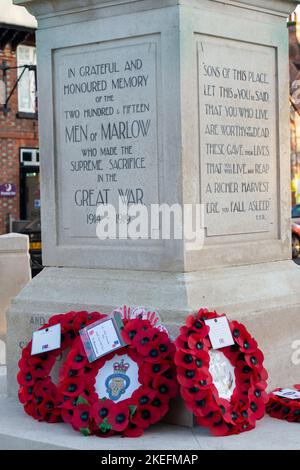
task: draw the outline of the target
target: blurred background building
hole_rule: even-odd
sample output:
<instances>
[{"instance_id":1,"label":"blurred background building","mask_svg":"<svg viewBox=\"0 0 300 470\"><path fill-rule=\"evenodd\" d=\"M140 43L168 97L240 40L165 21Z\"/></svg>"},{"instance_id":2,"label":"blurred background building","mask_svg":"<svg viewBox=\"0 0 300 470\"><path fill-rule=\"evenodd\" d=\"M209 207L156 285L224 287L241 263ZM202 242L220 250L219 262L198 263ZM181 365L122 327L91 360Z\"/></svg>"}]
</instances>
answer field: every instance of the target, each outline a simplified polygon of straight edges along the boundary
<instances>
[{"instance_id":1,"label":"blurred background building","mask_svg":"<svg viewBox=\"0 0 300 470\"><path fill-rule=\"evenodd\" d=\"M37 26L35 18L27 12L25 8L13 5L12 0L0 0L0 11L0 235L11 231L29 234L33 266L39 272L41 261L40 207L40 189L38 125L36 82L36 58L35 33Z\"/></svg>"},{"instance_id":2,"label":"blurred background building","mask_svg":"<svg viewBox=\"0 0 300 470\"><path fill-rule=\"evenodd\" d=\"M292 205L299 204L300 202L300 42L299 13L296 12L290 16L288 24L290 44L289 48L290 56L290 99L291 121L291 181Z\"/></svg>"}]
</instances>

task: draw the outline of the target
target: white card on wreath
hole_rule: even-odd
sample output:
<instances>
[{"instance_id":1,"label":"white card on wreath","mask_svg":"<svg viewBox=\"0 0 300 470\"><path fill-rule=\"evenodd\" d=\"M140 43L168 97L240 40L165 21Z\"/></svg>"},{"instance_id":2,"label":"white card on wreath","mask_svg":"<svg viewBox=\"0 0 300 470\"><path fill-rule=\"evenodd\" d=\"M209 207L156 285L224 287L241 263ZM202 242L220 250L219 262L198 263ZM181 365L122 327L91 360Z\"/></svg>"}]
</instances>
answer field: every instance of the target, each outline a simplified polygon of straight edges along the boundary
<instances>
[{"instance_id":1,"label":"white card on wreath","mask_svg":"<svg viewBox=\"0 0 300 470\"><path fill-rule=\"evenodd\" d=\"M205 320L205 324L210 328L209 334L209 338L211 342L213 349L218 349L233 345L234 341L230 328L227 317L225 315L223 316Z\"/></svg>"},{"instance_id":2,"label":"white card on wreath","mask_svg":"<svg viewBox=\"0 0 300 470\"><path fill-rule=\"evenodd\" d=\"M33 332L32 342L31 355L35 355L38 354L43 353L57 349L61 347L61 325L59 322L58 324L44 328L44 329Z\"/></svg>"},{"instance_id":3,"label":"white card on wreath","mask_svg":"<svg viewBox=\"0 0 300 470\"><path fill-rule=\"evenodd\" d=\"M89 339L94 351L95 357L98 358L120 348L122 345L117 331L112 319L108 319L100 323L95 326L85 328Z\"/></svg>"},{"instance_id":4,"label":"white card on wreath","mask_svg":"<svg viewBox=\"0 0 300 470\"><path fill-rule=\"evenodd\" d=\"M300 390L286 388L279 391L273 392L276 395L280 397L289 399L294 400L300 399Z\"/></svg>"}]
</instances>

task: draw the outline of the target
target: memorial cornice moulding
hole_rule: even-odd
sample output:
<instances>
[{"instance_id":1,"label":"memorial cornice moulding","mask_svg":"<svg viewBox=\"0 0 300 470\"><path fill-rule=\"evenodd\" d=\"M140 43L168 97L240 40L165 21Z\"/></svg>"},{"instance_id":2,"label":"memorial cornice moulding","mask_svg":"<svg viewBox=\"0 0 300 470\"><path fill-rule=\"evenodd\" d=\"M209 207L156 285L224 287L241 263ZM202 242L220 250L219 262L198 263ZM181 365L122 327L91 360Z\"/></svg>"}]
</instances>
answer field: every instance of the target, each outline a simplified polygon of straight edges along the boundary
<instances>
[{"instance_id":1,"label":"memorial cornice moulding","mask_svg":"<svg viewBox=\"0 0 300 470\"><path fill-rule=\"evenodd\" d=\"M239 7L280 14L285 16L293 12L299 0L59 0L13 0L14 4L26 7L29 12L38 18L53 16L59 14L63 14L67 12L77 12L99 8L114 6L130 5L134 6L139 3L143 3L146 9L152 9L175 5L180 5L201 7L201 4L218 3Z\"/></svg>"}]
</instances>

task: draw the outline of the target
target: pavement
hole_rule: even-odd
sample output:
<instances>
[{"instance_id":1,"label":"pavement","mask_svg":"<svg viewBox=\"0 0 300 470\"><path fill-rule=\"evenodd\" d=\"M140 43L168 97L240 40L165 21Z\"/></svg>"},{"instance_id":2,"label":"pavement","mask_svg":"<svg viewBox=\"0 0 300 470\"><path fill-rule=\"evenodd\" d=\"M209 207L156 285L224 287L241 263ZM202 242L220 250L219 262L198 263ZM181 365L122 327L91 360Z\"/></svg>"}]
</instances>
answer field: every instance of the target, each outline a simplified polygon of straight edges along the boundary
<instances>
[{"instance_id":1,"label":"pavement","mask_svg":"<svg viewBox=\"0 0 300 470\"><path fill-rule=\"evenodd\" d=\"M5 369L0 366L0 450L71 450L75 449L92 450L112 450L116 451L135 450L243 450L300 450L300 424L286 422L266 417L258 423L255 430L237 436L221 437L212 437L206 428L195 427L191 428L165 424L156 425L148 429L141 438L123 438L116 436L107 439L103 439L93 436L85 437L73 430L69 425L62 423L57 424L39 423L25 414L21 405L15 398L5 396Z\"/></svg>"}]
</instances>

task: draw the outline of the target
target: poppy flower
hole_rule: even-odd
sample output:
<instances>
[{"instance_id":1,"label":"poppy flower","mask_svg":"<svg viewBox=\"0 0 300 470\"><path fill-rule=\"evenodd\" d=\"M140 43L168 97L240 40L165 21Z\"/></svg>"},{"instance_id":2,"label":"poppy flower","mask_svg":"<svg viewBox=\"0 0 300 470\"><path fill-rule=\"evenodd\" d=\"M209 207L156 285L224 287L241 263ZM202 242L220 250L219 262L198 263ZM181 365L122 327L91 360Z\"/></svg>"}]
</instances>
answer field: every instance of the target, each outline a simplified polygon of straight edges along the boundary
<instances>
[{"instance_id":1,"label":"poppy flower","mask_svg":"<svg viewBox=\"0 0 300 470\"><path fill-rule=\"evenodd\" d=\"M196 350L194 351L200 352L202 351L207 353L208 355L207 351L211 348L211 345L209 339L205 337L205 338L198 334L193 334L188 337L187 343L188 342L189 349Z\"/></svg>"},{"instance_id":2,"label":"poppy flower","mask_svg":"<svg viewBox=\"0 0 300 470\"><path fill-rule=\"evenodd\" d=\"M61 412L61 416L63 421L70 424L71 423L73 419L74 409L75 408L70 400L63 402L60 406Z\"/></svg>"},{"instance_id":3,"label":"poppy flower","mask_svg":"<svg viewBox=\"0 0 300 470\"><path fill-rule=\"evenodd\" d=\"M231 402L220 397L217 398L216 403L219 409L223 419L225 421L228 423L230 423L232 422L232 418L231 416L233 409Z\"/></svg>"},{"instance_id":4,"label":"poppy flower","mask_svg":"<svg viewBox=\"0 0 300 470\"><path fill-rule=\"evenodd\" d=\"M216 419L210 427L210 432L211 430L212 435L217 436L225 436L229 434L231 429L232 429L231 425L222 418L224 417L218 417L220 418Z\"/></svg>"},{"instance_id":5,"label":"poppy flower","mask_svg":"<svg viewBox=\"0 0 300 470\"><path fill-rule=\"evenodd\" d=\"M150 329L145 331L140 331L135 337L132 343L133 347L135 347L138 353L144 357L149 355L151 349L155 347L157 345L156 344L153 340L153 333Z\"/></svg>"},{"instance_id":6,"label":"poppy flower","mask_svg":"<svg viewBox=\"0 0 300 470\"><path fill-rule=\"evenodd\" d=\"M73 415L71 423L73 427L77 430L79 430L82 428L88 428L89 426L90 413L91 409L90 405L82 404L78 404L74 409Z\"/></svg>"},{"instance_id":7,"label":"poppy flower","mask_svg":"<svg viewBox=\"0 0 300 470\"><path fill-rule=\"evenodd\" d=\"M177 350L175 354L174 360L176 365L183 368L188 369L208 369L209 365L209 360L210 362L209 355L205 351L201 351L197 354L193 351L186 352L181 350Z\"/></svg>"},{"instance_id":8,"label":"poppy flower","mask_svg":"<svg viewBox=\"0 0 300 470\"><path fill-rule=\"evenodd\" d=\"M139 381L141 383L146 386L151 386L154 377L157 376L162 375L167 372L170 368L170 361L165 360L160 362L154 363L150 363L145 361L140 365L138 373Z\"/></svg>"},{"instance_id":9,"label":"poppy flower","mask_svg":"<svg viewBox=\"0 0 300 470\"><path fill-rule=\"evenodd\" d=\"M152 400L156 397L156 391L148 387L141 386L136 390L133 393L131 398L134 403L137 403L138 407L139 405L144 406L150 404Z\"/></svg>"},{"instance_id":10,"label":"poppy flower","mask_svg":"<svg viewBox=\"0 0 300 470\"><path fill-rule=\"evenodd\" d=\"M192 370L196 368L195 360L196 356L191 352L187 352L180 349L176 351L174 358L175 364L180 367Z\"/></svg>"},{"instance_id":11,"label":"poppy flower","mask_svg":"<svg viewBox=\"0 0 300 470\"><path fill-rule=\"evenodd\" d=\"M259 368L262 366L264 359L263 353L258 349L252 353L246 354L245 355L245 360L248 365L252 368L256 367Z\"/></svg>"},{"instance_id":12,"label":"poppy flower","mask_svg":"<svg viewBox=\"0 0 300 470\"><path fill-rule=\"evenodd\" d=\"M204 397L202 398L199 397L194 403L194 410L195 416L204 417L213 412L215 413L220 411L217 403L214 397L213 397L212 393L208 392L210 393L206 393Z\"/></svg>"},{"instance_id":13,"label":"poppy flower","mask_svg":"<svg viewBox=\"0 0 300 470\"><path fill-rule=\"evenodd\" d=\"M36 379L33 373L31 372L25 372L19 371L18 375L17 376L17 380L20 386L31 386L35 384Z\"/></svg>"},{"instance_id":14,"label":"poppy flower","mask_svg":"<svg viewBox=\"0 0 300 470\"><path fill-rule=\"evenodd\" d=\"M22 386L19 388L18 395L19 401L23 404L24 404L33 399L34 395L33 396L34 387L32 386Z\"/></svg>"},{"instance_id":15,"label":"poppy flower","mask_svg":"<svg viewBox=\"0 0 300 470\"><path fill-rule=\"evenodd\" d=\"M77 341L76 339L76 344L74 344L74 346L70 351L67 357L66 362L68 368L76 370L76 369L80 369L84 368L84 366L89 364L87 358L83 345L79 337Z\"/></svg>"},{"instance_id":16,"label":"poppy flower","mask_svg":"<svg viewBox=\"0 0 300 470\"><path fill-rule=\"evenodd\" d=\"M238 362L237 360L235 371L236 379L241 381L241 382L246 380L248 379L250 380L251 375L253 372L251 367L243 360L239 360Z\"/></svg>"},{"instance_id":17,"label":"poppy flower","mask_svg":"<svg viewBox=\"0 0 300 470\"><path fill-rule=\"evenodd\" d=\"M51 326L59 324L64 324L66 314L55 314L57 315L52 315L50 319L48 321L47 325L42 325L44 326L40 329L43 329L49 325L50 326Z\"/></svg>"},{"instance_id":18,"label":"poppy flower","mask_svg":"<svg viewBox=\"0 0 300 470\"><path fill-rule=\"evenodd\" d=\"M190 348L189 347L187 339L188 339L186 335L185 334L181 334L176 338L175 342L175 346L177 350L180 350L189 351Z\"/></svg>"},{"instance_id":19,"label":"poppy flower","mask_svg":"<svg viewBox=\"0 0 300 470\"><path fill-rule=\"evenodd\" d=\"M24 405L24 410L26 413L27 414L35 419L39 419L38 411L35 405L32 401L30 401Z\"/></svg>"},{"instance_id":20,"label":"poppy flower","mask_svg":"<svg viewBox=\"0 0 300 470\"><path fill-rule=\"evenodd\" d=\"M202 337L203 338L207 336L209 332L209 328L205 323L204 321L194 317L195 316L188 316L186 323L187 328L188 326L188 331L192 329L194 330L194 334L195 334L201 338ZM190 336L191 333L187 335Z\"/></svg>"},{"instance_id":21,"label":"poppy flower","mask_svg":"<svg viewBox=\"0 0 300 470\"><path fill-rule=\"evenodd\" d=\"M86 325L89 325L97 321L106 317L106 315L95 311L93 312L88 312L86 318Z\"/></svg>"},{"instance_id":22,"label":"poppy flower","mask_svg":"<svg viewBox=\"0 0 300 470\"><path fill-rule=\"evenodd\" d=\"M177 383L177 371L176 366L174 363L170 363L170 358L169 360L169 368L165 371L162 373L163 377L167 378L167 379L176 381ZM172 356L173 358L174 361L174 356Z\"/></svg>"},{"instance_id":23,"label":"poppy flower","mask_svg":"<svg viewBox=\"0 0 300 470\"><path fill-rule=\"evenodd\" d=\"M200 416L196 415L196 419L198 424L205 427L209 427L209 428L214 424L212 423L217 422L221 419L222 419L220 411L219 410L217 411L210 411L207 415L203 416Z\"/></svg>"},{"instance_id":24,"label":"poppy flower","mask_svg":"<svg viewBox=\"0 0 300 470\"><path fill-rule=\"evenodd\" d=\"M174 355L176 349L173 343L171 342L167 333L163 331L162 331L158 333L156 338L155 339L158 345L158 348L160 353L160 357L164 359L168 356L170 355Z\"/></svg>"},{"instance_id":25,"label":"poppy flower","mask_svg":"<svg viewBox=\"0 0 300 470\"><path fill-rule=\"evenodd\" d=\"M249 411L249 415L254 417L254 423L255 425L255 421L262 419L264 417L266 409L265 404L263 401L264 400L258 399L250 398L249 405L250 410Z\"/></svg>"},{"instance_id":26,"label":"poppy flower","mask_svg":"<svg viewBox=\"0 0 300 470\"><path fill-rule=\"evenodd\" d=\"M45 377L49 374L52 367L52 364L51 367L44 363L40 361L38 361L33 364L32 363L31 369L32 373L36 379ZM53 363L54 364L55 360Z\"/></svg>"},{"instance_id":27,"label":"poppy flower","mask_svg":"<svg viewBox=\"0 0 300 470\"><path fill-rule=\"evenodd\" d=\"M195 402L198 400L205 400L203 404L204 405L206 404L208 395L209 392L196 385L192 385L191 387L187 387L181 386L180 390L182 398L186 401ZM211 396L212 398L212 394L210 394Z\"/></svg>"},{"instance_id":28,"label":"poppy flower","mask_svg":"<svg viewBox=\"0 0 300 470\"><path fill-rule=\"evenodd\" d=\"M128 427L124 430L124 434L123 432L124 437L128 437L135 438L142 436L144 434L144 430L141 428L132 423L129 423Z\"/></svg>"},{"instance_id":29,"label":"poppy flower","mask_svg":"<svg viewBox=\"0 0 300 470\"><path fill-rule=\"evenodd\" d=\"M138 407L135 413L131 419L132 423L136 425L138 428L143 429L147 429L150 425L155 423L159 421L161 417L160 413L158 408L150 405L146 405L148 406L144 406Z\"/></svg>"},{"instance_id":30,"label":"poppy flower","mask_svg":"<svg viewBox=\"0 0 300 470\"><path fill-rule=\"evenodd\" d=\"M73 377L75 378L70 378L61 383L60 388L60 392L64 395L71 397L79 396L83 392L84 386L84 382L77 377Z\"/></svg>"},{"instance_id":31,"label":"poppy flower","mask_svg":"<svg viewBox=\"0 0 300 470\"><path fill-rule=\"evenodd\" d=\"M152 400L151 405L156 408L157 408L160 414L160 418L164 417L167 413L169 410L169 406L166 402L161 400L162 399L157 396Z\"/></svg>"},{"instance_id":32,"label":"poppy flower","mask_svg":"<svg viewBox=\"0 0 300 470\"><path fill-rule=\"evenodd\" d=\"M98 427L102 423L103 419L108 418L108 417L112 411L113 407L114 409L115 403L111 400L108 399L104 400L99 400L92 405L91 410L91 415L93 419Z\"/></svg>"},{"instance_id":33,"label":"poppy flower","mask_svg":"<svg viewBox=\"0 0 300 470\"><path fill-rule=\"evenodd\" d=\"M79 332L80 330L84 328L88 325L97 321L103 318L103 315L97 312L94 312L90 313L86 311L79 311L81 312L77 312L73 321L74 330Z\"/></svg>"},{"instance_id":34,"label":"poppy flower","mask_svg":"<svg viewBox=\"0 0 300 470\"><path fill-rule=\"evenodd\" d=\"M185 325L184 325L179 328L180 334L179 336L184 337L182 336L187 337L192 333L196 333L196 330L192 328L194 327L189 327Z\"/></svg>"},{"instance_id":35,"label":"poppy flower","mask_svg":"<svg viewBox=\"0 0 300 470\"><path fill-rule=\"evenodd\" d=\"M54 409L63 401L63 397L60 393L55 385L50 381L40 381L35 385L34 390L34 396L36 400L38 398L40 403L37 403L37 406L42 408L45 404L45 411ZM53 406L50 406L52 402ZM49 400L49 405L48 403Z\"/></svg>"},{"instance_id":36,"label":"poppy flower","mask_svg":"<svg viewBox=\"0 0 300 470\"><path fill-rule=\"evenodd\" d=\"M254 386L252 386L249 390L249 394L248 392L250 402L253 401L260 400L265 404L268 402L269 398L269 397L265 390L266 387L262 386L259 383Z\"/></svg>"},{"instance_id":37,"label":"poppy flower","mask_svg":"<svg viewBox=\"0 0 300 470\"><path fill-rule=\"evenodd\" d=\"M236 344L232 345L224 348L222 348L222 352L224 355L230 362L233 366L235 366L241 355L241 353L238 345Z\"/></svg>"},{"instance_id":38,"label":"poppy flower","mask_svg":"<svg viewBox=\"0 0 300 470\"><path fill-rule=\"evenodd\" d=\"M178 385L176 381L167 379L164 377L160 376L156 376L153 381L153 388L158 391L157 392L157 396L163 401L168 401L171 399L176 397L178 392Z\"/></svg>"},{"instance_id":39,"label":"poppy flower","mask_svg":"<svg viewBox=\"0 0 300 470\"><path fill-rule=\"evenodd\" d=\"M62 422L61 413L59 409L55 408L52 412L47 413L45 416L45 421L49 423L55 423Z\"/></svg>"},{"instance_id":40,"label":"poppy flower","mask_svg":"<svg viewBox=\"0 0 300 470\"><path fill-rule=\"evenodd\" d=\"M111 410L107 418L107 422L112 426L112 429L119 432L124 430L128 426L129 418L129 409L127 406L116 404L115 405Z\"/></svg>"},{"instance_id":41,"label":"poppy flower","mask_svg":"<svg viewBox=\"0 0 300 470\"><path fill-rule=\"evenodd\" d=\"M240 346L240 350L245 353L251 353L256 351L257 347L257 342L253 339L244 326L244 325L240 324L237 322L231 322L230 326L234 340Z\"/></svg>"},{"instance_id":42,"label":"poppy flower","mask_svg":"<svg viewBox=\"0 0 300 470\"><path fill-rule=\"evenodd\" d=\"M106 428L108 429L102 430L104 429L100 430L98 427L97 429L93 429L93 427L90 427L90 429L93 433L95 435L98 437L104 438L108 438L111 437L117 433L112 429Z\"/></svg>"},{"instance_id":43,"label":"poppy flower","mask_svg":"<svg viewBox=\"0 0 300 470\"><path fill-rule=\"evenodd\" d=\"M57 422L61 413L59 412L61 411L56 408L59 406L59 401L52 398L46 395L47 396L44 396L41 402L37 407L41 415L45 420L49 422L50 418L52 422ZM41 399L41 397L37 397L37 399ZM52 415L54 416L52 419Z\"/></svg>"},{"instance_id":44,"label":"poppy flower","mask_svg":"<svg viewBox=\"0 0 300 470\"><path fill-rule=\"evenodd\" d=\"M70 311L66 313L65 313L61 319L61 323L62 327L69 328L73 325L73 322L77 314L77 312L75 311Z\"/></svg>"},{"instance_id":45,"label":"poppy flower","mask_svg":"<svg viewBox=\"0 0 300 470\"><path fill-rule=\"evenodd\" d=\"M250 377L250 382L253 384L259 383L263 385L265 389L267 386L268 372L267 373L266 369L261 366L262 367L260 367L253 369L253 371Z\"/></svg>"},{"instance_id":46,"label":"poppy flower","mask_svg":"<svg viewBox=\"0 0 300 470\"><path fill-rule=\"evenodd\" d=\"M203 309L203 308L199 310L197 314L197 318L204 322L204 321L208 319L212 319L223 315L218 315L216 311L208 311L207 309Z\"/></svg>"},{"instance_id":47,"label":"poppy flower","mask_svg":"<svg viewBox=\"0 0 300 470\"><path fill-rule=\"evenodd\" d=\"M185 387L190 387L194 385L194 384L198 384L201 381L202 386L209 385L210 385L212 381L208 369L187 369L180 367L178 367L177 372L178 373L177 377L179 384Z\"/></svg>"},{"instance_id":48,"label":"poppy flower","mask_svg":"<svg viewBox=\"0 0 300 470\"><path fill-rule=\"evenodd\" d=\"M245 422L241 423L234 428L234 433L237 434L244 432L250 431L254 429L255 427L255 425L254 424L249 422L250 421L243 421Z\"/></svg>"},{"instance_id":49,"label":"poppy flower","mask_svg":"<svg viewBox=\"0 0 300 470\"><path fill-rule=\"evenodd\" d=\"M135 348L136 347L140 344L144 345L149 342L152 342L157 334L157 330L156 329L151 327L144 330L140 329L134 336L132 340L132 346L133 344Z\"/></svg>"},{"instance_id":50,"label":"poppy flower","mask_svg":"<svg viewBox=\"0 0 300 470\"><path fill-rule=\"evenodd\" d=\"M124 340L128 345L132 344L134 338L137 333L141 331L145 331L150 328L151 329L152 327L149 321L140 319L136 319L134 320L130 320L126 322L122 331L122 336Z\"/></svg>"}]
</instances>

